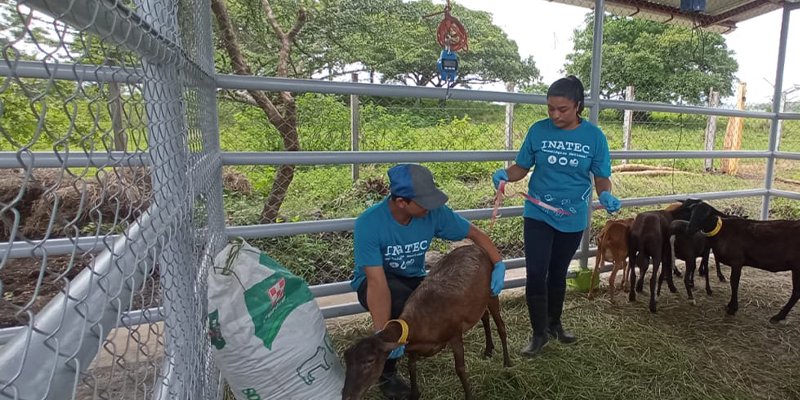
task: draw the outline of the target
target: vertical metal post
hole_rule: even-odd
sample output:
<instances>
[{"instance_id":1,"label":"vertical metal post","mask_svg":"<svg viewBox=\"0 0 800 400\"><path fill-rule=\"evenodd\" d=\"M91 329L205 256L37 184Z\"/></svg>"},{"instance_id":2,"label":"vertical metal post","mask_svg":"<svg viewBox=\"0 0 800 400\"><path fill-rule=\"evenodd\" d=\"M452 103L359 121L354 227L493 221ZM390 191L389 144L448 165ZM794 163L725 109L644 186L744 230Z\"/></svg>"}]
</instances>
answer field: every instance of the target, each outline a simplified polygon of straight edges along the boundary
<instances>
[{"instance_id":1,"label":"vertical metal post","mask_svg":"<svg viewBox=\"0 0 800 400\"><path fill-rule=\"evenodd\" d=\"M633 110L624 109L623 130L623 150L627 151L630 150L630 145L632 132L633 118ZM625 96L625 101L634 101L635 97L634 92L634 86L627 86ZM628 160L626 159L622 161L623 164L627 164Z\"/></svg>"},{"instance_id":2,"label":"vertical metal post","mask_svg":"<svg viewBox=\"0 0 800 400\"><path fill-rule=\"evenodd\" d=\"M193 349L187 344L193 339L185 331L197 314L194 309L193 299L191 254L192 234L189 222L194 200L190 193L187 175L189 159L182 79L177 62L155 63L145 61L144 69L143 95L147 124L153 198L153 202L165 211L157 220L156 230L162 233L159 238L163 246L158 258L162 307L164 314L164 359L153 394L155 399L188 398L193 389L186 382L194 372L189 370ZM142 0L142 17L154 29L175 43L180 43L178 20L178 0Z\"/></svg>"},{"instance_id":3,"label":"vertical metal post","mask_svg":"<svg viewBox=\"0 0 800 400\"><path fill-rule=\"evenodd\" d=\"M593 45L591 69L590 97L595 105L591 108L590 117L591 122L597 124L599 120L599 97L600 87L603 34L604 12L604 0L595 0ZM589 241L591 233L591 222L592 214L591 207L588 216L588 225L583 235L581 242L581 246L582 255L580 261L580 269L588 269L588 259ZM587 201L593 201L593 190L590 191Z\"/></svg>"},{"instance_id":4,"label":"vertical metal post","mask_svg":"<svg viewBox=\"0 0 800 400\"><path fill-rule=\"evenodd\" d=\"M360 123L360 104L358 95L350 95L351 119L351 151L355 152L359 151ZM355 183L359 178L359 164L352 164L352 181ZM358 83L358 73L351 73L351 82Z\"/></svg>"},{"instance_id":5,"label":"vertical metal post","mask_svg":"<svg viewBox=\"0 0 800 400\"><path fill-rule=\"evenodd\" d=\"M514 103L507 103L505 113L505 150L513 150L513 135L514 113ZM506 84L506 90L509 92L514 92L515 87L515 83L511 82ZM513 162L510 160L505 161L505 168L509 168Z\"/></svg>"},{"instance_id":6,"label":"vertical metal post","mask_svg":"<svg viewBox=\"0 0 800 400\"><path fill-rule=\"evenodd\" d=\"M705 135L705 151L713 151L715 143L715 136L717 124L717 115L712 115L708 117ZM712 89L709 91L709 107L715 108L718 107L719 101L719 92ZM713 170L713 158L706 158L704 164L705 170L709 172Z\"/></svg>"},{"instance_id":7,"label":"vertical metal post","mask_svg":"<svg viewBox=\"0 0 800 400\"><path fill-rule=\"evenodd\" d=\"M781 109L781 100L786 54L786 48L788 37L790 16L792 9L791 7L784 7L779 44L772 108L773 116L771 120L769 147L770 156L768 157L765 176L765 189L769 191L772 187L774 175L775 155L778 144L778 127L780 120L777 111ZM769 218L770 199L770 195L767 191L762 202L761 219L765 220Z\"/></svg>"},{"instance_id":8,"label":"vertical metal post","mask_svg":"<svg viewBox=\"0 0 800 400\"><path fill-rule=\"evenodd\" d=\"M203 230L207 233L196 232L194 245L203 244L204 250L199 254L194 254L194 260L200 261L195 264L194 278L198 281L198 288L195 292L195 305L201 307L193 320L194 325L193 334L199 343L194 353L196 360L194 364L193 381L189 386L194 391L185 397L211 399L222 399L224 395L224 381L213 363L213 357L207 336L206 324L208 312L207 305L207 275L213 263L213 257L226 245L225 222L222 177L223 168L221 157L220 138L218 120L217 89L215 79L215 55L210 0L199 0L194 3L198 14L194 27L200 45L196 47L195 61L199 63L206 74L199 85L198 90L202 103L199 107L201 118L200 128L203 133L205 146L204 156L211 160L210 174L203 176L208 186L204 190L203 194L206 198L207 224ZM194 167L199 167L203 161L194 162Z\"/></svg>"}]
</instances>

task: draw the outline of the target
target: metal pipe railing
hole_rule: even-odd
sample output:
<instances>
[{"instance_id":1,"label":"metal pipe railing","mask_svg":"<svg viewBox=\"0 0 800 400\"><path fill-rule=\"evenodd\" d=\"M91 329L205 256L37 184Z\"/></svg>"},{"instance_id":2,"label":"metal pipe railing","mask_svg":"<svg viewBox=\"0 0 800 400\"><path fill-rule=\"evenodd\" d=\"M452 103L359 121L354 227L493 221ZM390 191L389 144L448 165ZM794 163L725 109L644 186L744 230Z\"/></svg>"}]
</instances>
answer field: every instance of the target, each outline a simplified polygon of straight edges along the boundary
<instances>
[{"instance_id":1,"label":"metal pipe railing","mask_svg":"<svg viewBox=\"0 0 800 400\"><path fill-rule=\"evenodd\" d=\"M442 99L446 98L446 92L443 88L405 86L382 84L326 81L307 79L284 78L217 74L214 78L221 89L242 90L249 89L271 91L310 92L329 94L395 97L412 97ZM63 63L53 65L27 61L16 61L11 66L0 62L0 75L25 78L51 79L94 82L113 82L137 84L142 82L142 69ZM603 99L595 100L590 96L586 101L586 106L591 108L598 104L601 109L610 109L691 114L764 119L771 119L777 114L778 118L784 120L800 120L800 113L755 111L696 106L682 106L659 103ZM450 98L463 100L546 105L546 97L542 95L479 90L450 89Z\"/></svg>"},{"instance_id":2,"label":"metal pipe railing","mask_svg":"<svg viewBox=\"0 0 800 400\"><path fill-rule=\"evenodd\" d=\"M406 152L384 151L304 151L290 152L286 151L264 152L224 152L220 155L223 165L335 165L413 162L477 162L513 160L517 151L499 150L471 150L469 151L412 151ZM0 168L81 168L92 167L99 168L112 166L117 167L131 167L150 166L149 154L141 152L78 153L60 154L49 152L31 152L27 153L7 152L0 152ZM631 151L613 150L611 154L613 160L650 159L738 158L766 158L770 156L770 151L737 150L733 151L663 151L659 150ZM789 157L794 156L800 158L800 153L784 152L775 152Z\"/></svg>"}]
</instances>

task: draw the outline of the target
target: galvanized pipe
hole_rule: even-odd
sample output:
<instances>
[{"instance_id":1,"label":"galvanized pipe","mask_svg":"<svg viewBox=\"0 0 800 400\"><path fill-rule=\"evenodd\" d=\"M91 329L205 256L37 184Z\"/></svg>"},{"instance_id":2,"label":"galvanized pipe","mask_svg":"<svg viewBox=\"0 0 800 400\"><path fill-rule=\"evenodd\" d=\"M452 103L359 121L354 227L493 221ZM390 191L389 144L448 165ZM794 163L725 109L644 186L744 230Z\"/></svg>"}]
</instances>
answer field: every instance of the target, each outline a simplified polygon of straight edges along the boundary
<instances>
[{"instance_id":1,"label":"galvanized pipe","mask_svg":"<svg viewBox=\"0 0 800 400\"><path fill-rule=\"evenodd\" d=\"M222 89L241 90L249 89L271 91L311 92L329 94L395 97L445 98L446 94L440 88L404 86L381 84L323 81L318 80L218 74L214 78ZM18 61L13 64L13 68L7 64L0 64L0 75L24 78L51 79L93 82L115 82L131 84L142 83L142 69L137 69L64 63L54 65L28 61ZM597 104L603 109L661 112L766 119L771 119L777 113L769 112L690 106L681 106L659 103L603 99L594 100L591 96L586 102L586 106L592 108ZM546 96L530 94L494 91L451 89L452 98L459 98L464 100L546 105ZM780 112L778 118L786 120L800 120L800 113Z\"/></svg>"},{"instance_id":2,"label":"galvanized pipe","mask_svg":"<svg viewBox=\"0 0 800 400\"><path fill-rule=\"evenodd\" d=\"M761 219L765 221L769 217L770 199L769 190L772 188L774 175L775 157L775 153L778 149L779 140L778 135L779 132L778 127L780 120L778 114L781 108L781 102L786 53L786 46L788 39L789 25L791 12L791 8L783 8L782 21L779 43L777 64L772 106L772 111L775 113L771 120L770 135L768 148L770 155L767 161L764 185L768 192L764 197L762 202Z\"/></svg>"},{"instance_id":3,"label":"galvanized pipe","mask_svg":"<svg viewBox=\"0 0 800 400\"><path fill-rule=\"evenodd\" d=\"M516 151L500 150L476 150L472 151L412 151L406 152L384 151L307 151L289 152L285 151L265 152L224 152L220 155L223 165L331 165L418 162L476 162L512 160L516 155ZM146 152L123 153L119 152L63 155L50 152L33 152L26 154L11 152L0 152L0 168L60 168L64 166L71 168L97 167L129 167L150 166L150 161ZM737 158L768 158L771 152L746 150L726 151L623 151L618 150L610 152L613 160L654 159Z\"/></svg>"},{"instance_id":4,"label":"galvanized pipe","mask_svg":"<svg viewBox=\"0 0 800 400\"><path fill-rule=\"evenodd\" d=\"M352 230L355 221L354 217L316 221L309 221L290 223L232 226L225 228L225 235L230 238L235 237L241 237L246 239L289 236L293 235L348 231ZM0 254L6 254L10 258L23 258L46 253L51 256L71 254L73 250L71 239L50 239L43 241L0 243ZM717 192L709 192L650 197L621 199L623 207L636 207L662 204L688 198L698 198L706 200L761 196L767 193L765 189L750 189L744 190ZM78 240L81 252L97 252L106 248L106 244L116 240L119 236L98 237L97 236L83 237ZM482 209L458 210L457 213L470 220L479 220L491 218L492 209L487 208ZM519 206L501 208L501 218L517 217L522 215L523 207Z\"/></svg>"},{"instance_id":5,"label":"galvanized pipe","mask_svg":"<svg viewBox=\"0 0 800 400\"><path fill-rule=\"evenodd\" d=\"M593 124L598 125L600 109L600 86L602 62L602 48L604 29L604 17L605 9L604 0L595 0L594 17L594 29L590 84L590 102L595 105L591 107L590 120ZM580 250L583 254L588 252L591 233L591 226L592 212L587 214L587 224L582 236L580 244ZM588 269L588 258L583 256L580 260L580 269ZM588 194L589 203L593 201L595 191L593 187ZM594 182L594 175L591 178L593 184Z\"/></svg>"},{"instance_id":6,"label":"galvanized pipe","mask_svg":"<svg viewBox=\"0 0 800 400\"><path fill-rule=\"evenodd\" d=\"M127 233L114 242L111 248L107 249L97 256L92 266L85 269L74 278L67 287L52 300L36 315L31 329L24 328L16 334L0 353L0 398L15 398L15 393L25 393L26 398L45 399L60 399L66 391L70 393L81 372L89 366L110 330L117 326L119 314L125 310L118 307L130 304L133 290L139 287L153 264L151 258L157 251L159 245L153 225L159 211L155 206L128 229ZM97 290L98 280L102 280L105 290Z\"/></svg>"}]
</instances>

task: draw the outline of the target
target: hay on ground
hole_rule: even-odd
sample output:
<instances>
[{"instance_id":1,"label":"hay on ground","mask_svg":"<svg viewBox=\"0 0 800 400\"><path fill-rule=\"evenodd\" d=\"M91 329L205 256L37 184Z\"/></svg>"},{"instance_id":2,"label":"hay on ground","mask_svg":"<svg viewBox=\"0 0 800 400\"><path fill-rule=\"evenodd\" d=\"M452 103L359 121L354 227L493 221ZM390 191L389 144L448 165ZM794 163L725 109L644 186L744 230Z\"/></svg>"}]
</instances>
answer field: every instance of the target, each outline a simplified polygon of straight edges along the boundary
<instances>
[{"instance_id":1,"label":"hay on ground","mask_svg":"<svg viewBox=\"0 0 800 400\"><path fill-rule=\"evenodd\" d=\"M251 183L247 177L247 176L230 168L223 168L223 189L245 195L251 195L253 190Z\"/></svg>"},{"instance_id":2,"label":"hay on ground","mask_svg":"<svg viewBox=\"0 0 800 400\"><path fill-rule=\"evenodd\" d=\"M49 231L52 236L56 237L73 234L90 223L94 223L97 227L104 225L114 226L128 223L138 218L149 205L152 189L149 175L144 168L121 168L110 171L99 171L96 178L76 178L60 179L60 185L48 188L32 205L30 214L25 220L22 227L22 234L31 239L42 238Z\"/></svg>"},{"instance_id":3,"label":"hay on ground","mask_svg":"<svg viewBox=\"0 0 800 400\"><path fill-rule=\"evenodd\" d=\"M784 323L772 326L767 319L779 311L791 293L791 277L786 272L777 274L746 268L743 273L738 315L728 317L723 309L731 294L728 284L719 283L712 275L714 295L709 297L701 290L695 290L697 305L688 304L682 283L678 294L665 290L660 297L658 314L651 314L647 308L647 290L633 303L628 303L624 293L618 293L616 304L612 304L600 290L599 297L590 302L583 294L569 292L565 306L564 325L579 335L579 342L570 346L551 341L542 355L534 359L521 358L518 353L529 338L530 330L524 296L521 290L508 290L502 295L503 317L507 325L513 368L503 369L498 337L494 333L496 352L493 359L482 360L483 330L478 326L467 333L465 341L468 374L475 399L635 399L639 400L684 399L800 399L800 309L795 309ZM461 385L454 370L452 353L446 349L437 355L418 362L418 376L423 399L463 399ZM356 339L371 333L371 323L366 315L329 320L329 330L339 354ZM373 386L366 399L380 399L380 392ZM407 378L406 363L401 361L401 374Z\"/></svg>"}]
</instances>

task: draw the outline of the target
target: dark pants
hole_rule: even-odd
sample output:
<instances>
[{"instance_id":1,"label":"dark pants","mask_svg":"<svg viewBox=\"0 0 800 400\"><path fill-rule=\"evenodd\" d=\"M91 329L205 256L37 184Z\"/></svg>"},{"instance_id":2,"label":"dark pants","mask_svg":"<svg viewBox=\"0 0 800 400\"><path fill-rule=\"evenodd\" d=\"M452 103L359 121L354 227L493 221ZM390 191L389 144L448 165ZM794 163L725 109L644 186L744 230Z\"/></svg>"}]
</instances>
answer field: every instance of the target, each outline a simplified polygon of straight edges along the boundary
<instances>
[{"instance_id":1,"label":"dark pants","mask_svg":"<svg viewBox=\"0 0 800 400\"><path fill-rule=\"evenodd\" d=\"M524 235L526 266L526 300L532 327L534 335L545 335L548 326L560 324L566 288L566 276L569 265L581 241L582 232L575 232L569 233L558 231L546 223L528 218L524 218Z\"/></svg>"},{"instance_id":2,"label":"dark pants","mask_svg":"<svg viewBox=\"0 0 800 400\"><path fill-rule=\"evenodd\" d=\"M391 303L390 318L393 319L399 318L408 299L412 292L417 288L425 277L407 277L399 276L386 272L386 278L391 298ZM365 309L369 310L367 302L367 281L365 280L360 286L357 291L358 301ZM394 374L396 370L397 359L387 359L384 368L383 374Z\"/></svg>"}]
</instances>

